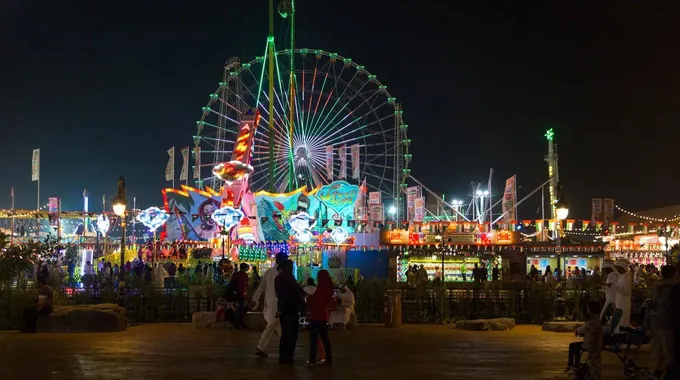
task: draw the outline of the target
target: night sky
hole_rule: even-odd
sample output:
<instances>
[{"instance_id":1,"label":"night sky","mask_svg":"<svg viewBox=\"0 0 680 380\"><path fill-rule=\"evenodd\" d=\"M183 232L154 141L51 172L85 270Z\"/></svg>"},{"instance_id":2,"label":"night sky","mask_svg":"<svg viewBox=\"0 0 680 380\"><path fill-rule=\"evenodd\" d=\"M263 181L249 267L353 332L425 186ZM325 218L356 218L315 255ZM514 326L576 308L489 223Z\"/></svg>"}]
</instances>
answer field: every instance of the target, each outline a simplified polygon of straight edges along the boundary
<instances>
[{"instance_id":1,"label":"night sky","mask_svg":"<svg viewBox=\"0 0 680 380\"><path fill-rule=\"evenodd\" d=\"M494 193L501 193L506 178L517 173L521 197L547 179L545 129L554 127L560 154L560 170L566 198L572 203L572 218L589 218L590 198L609 196L625 209L636 210L680 203L680 166L676 165L680 117L680 64L678 7L650 2L589 2L584 8L567 1L519 4L515 1L491 2L450 2L366 0L358 1L297 0L297 47L324 49L351 58L376 75L403 104L413 152L412 174L433 190L463 199L470 191L470 181L487 181L489 168L494 168ZM136 195L139 207L160 205L168 147L190 145L202 108L221 79L224 60L236 55L246 62L264 51L267 28L266 0L203 1L54 1L7 0L0 2L0 158L0 208L10 207L10 187L16 186L16 207L36 208L36 184L30 181L31 149L42 148L42 204L51 196L61 196L64 210L80 209L83 187L91 192L91 210L99 211L102 192L113 198L118 175L126 176L129 200ZM520 219L536 218L540 195L520 207Z\"/></svg>"}]
</instances>

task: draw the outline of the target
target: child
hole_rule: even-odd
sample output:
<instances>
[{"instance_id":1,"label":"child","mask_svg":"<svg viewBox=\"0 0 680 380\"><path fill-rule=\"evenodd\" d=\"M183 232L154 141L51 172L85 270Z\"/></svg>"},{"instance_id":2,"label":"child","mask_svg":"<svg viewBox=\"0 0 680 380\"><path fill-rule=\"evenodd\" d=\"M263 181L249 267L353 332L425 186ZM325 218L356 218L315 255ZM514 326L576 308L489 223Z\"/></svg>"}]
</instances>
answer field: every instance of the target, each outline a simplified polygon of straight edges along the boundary
<instances>
[{"instance_id":1,"label":"child","mask_svg":"<svg viewBox=\"0 0 680 380\"><path fill-rule=\"evenodd\" d=\"M313 296L316 292L316 285L314 279L310 277L307 280L307 286L304 287L303 290L307 296ZM316 361L319 363L323 363L326 357L323 345L319 337L317 341L317 355L319 359Z\"/></svg>"},{"instance_id":2,"label":"child","mask_svg":"<svg viewBox=\"0 0 680 380\"><path fill-rule=\"evenodd\" d=\"M576 336L584 336L583 342L574 342L569 345L569 358L566 372L570 372L574 373L580 366L580 360L583 350L588 352L589 379L600 379L601 375L601 353L603 342L603 331L601 322L599 318L601 310L600 304L595 301L591 301L588 306L588 320L575 333Z\"/></svg>"}]
</instances>

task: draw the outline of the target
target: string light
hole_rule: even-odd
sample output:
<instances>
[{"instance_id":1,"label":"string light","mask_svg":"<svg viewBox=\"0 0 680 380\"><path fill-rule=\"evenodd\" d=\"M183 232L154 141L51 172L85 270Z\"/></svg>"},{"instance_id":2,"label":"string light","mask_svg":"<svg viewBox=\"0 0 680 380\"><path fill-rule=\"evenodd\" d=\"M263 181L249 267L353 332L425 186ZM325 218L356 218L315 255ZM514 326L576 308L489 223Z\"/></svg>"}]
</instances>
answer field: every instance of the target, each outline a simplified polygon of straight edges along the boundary
<instances>
[{"instance_id":1,"label":"string light","mask_svg":"<svg viewBox=\"0 0 680 380\"><path fill-rule=\"evenodd\" d=\"M615 205L616 209L622 212L635 217L645 220L657 222L670 222L679 221L680 219L680 214L676 214L672 216L669 218L659 218L640 215L636 213L626 210L617 205Z\"/></svg>"}]
</instances>

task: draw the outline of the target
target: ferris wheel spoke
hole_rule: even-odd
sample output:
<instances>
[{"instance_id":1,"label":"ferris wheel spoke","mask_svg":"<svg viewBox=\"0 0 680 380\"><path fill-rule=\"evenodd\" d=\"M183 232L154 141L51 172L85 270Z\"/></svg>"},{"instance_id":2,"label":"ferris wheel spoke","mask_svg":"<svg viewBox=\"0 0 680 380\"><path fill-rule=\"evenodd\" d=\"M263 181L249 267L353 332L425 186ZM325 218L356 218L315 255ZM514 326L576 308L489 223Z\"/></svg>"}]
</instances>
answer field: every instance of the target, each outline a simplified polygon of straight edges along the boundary
<instances>
[{"instance_id":1,"label":"ferris wheel spoke","mask_svg":"<svg viewBox=\"0 0 680 380\"><path fill-rule=\"evenodd\" d=\"M338 111L335 111L335 108L345 96L348 89L352 88L350 84L355 79L358 74L356 71L354 75L350 81L345 87L340 95L336 97L334 102L331 107L327 114L325 111L326 105L324 105L324 108L321 113L327 115L322 119L318 119L316 124L313 127L314 135L321 133L317 131L323 131L323 126L326 125L326 120L328 120L328 117L332 115L332 117L328 124L332 123L338 116L354 99L361 90L368 82L364 82L361 88L352 95ZM337 94L337 80L335 80L334 92Z\"/></svg>"},{"instance_id":2,"label":"ferris wheel spoke","mask_svg":"<svg viewBox=\"0 0 680 380\"><path fill-rule=\"evenodd\" d=\"M387 115L380 119L375 120L370 123L363 125L359 128L353 129L339 136L333 137L344 130L361 120L365 118L366 115L354 118L353 120L342 127L337 129L338 124L335 125L329 128L334 131L328 135L323 140L319 142L320 144L327 145L331 142L335 141L349 134L364 130L366 128L377 123L381 123L382 121L393 117L393 115ZM343 120L349 116L348 114ZM383 105L388 103L385 102Z\"/></svg>"},{"instance_id":3,"label":"ferris wheel spoke","mask_svg":"<svg viewBox=\"0 0 680 380\"><path fill-rule=\"evenodd\" d=\"M307 113L306 112L307 117L305 123L310 125L310 121L311 109L313 103L314 97L314 91L316 83L317 71L318 67L317 69L318 60L315 60L315 65L314 70L312 76L312 81L310 93L308 102Z\"/></svg>"},{"instance_id":4,"label":"ferris wheel spoke","mask_svg":"<svg viewBox=\"0 0 680 380\"><path fill-rule=\"evenodd\" d=\"M336 124L332 125L330 124L336 119L337 115L332 118L328 123L324 125L319 134L328 130L333 131L323 139L321 143L327 140L331 137L339 133L346 128L359 121L366 117L366 114L356 117L351 121L343 127L338 129L334 129L341 123L353 115L358 110L368 102L372 98L368 97L364 101L354 108L354 110L348 112L343 118L339 120ZM339 111L340 113L346 108L349 103L348 101ZM375 92L372 96L374 96L379 93ZM370 110L367 114L370 113Z\"/></svg>"},{"instance_id":5,"label":"ferris wheel spoke","mask_svg":"<svg viewBox=\"0 0 680 380\"><path fill-rule=\"evenodd\" d=\"M315 106L314 110L312 113L311 120L309 124L313 127L316 121L320 116L318 109L321 101L324 96L323 96L326 84L328 79L329 73L325 72L324 80L323 80ZM325 108L333 93L332 89L328 96L327 96L322 109L322 113ZM311 106L311 101L310 104Z\"/></svg>"}]
</instances>

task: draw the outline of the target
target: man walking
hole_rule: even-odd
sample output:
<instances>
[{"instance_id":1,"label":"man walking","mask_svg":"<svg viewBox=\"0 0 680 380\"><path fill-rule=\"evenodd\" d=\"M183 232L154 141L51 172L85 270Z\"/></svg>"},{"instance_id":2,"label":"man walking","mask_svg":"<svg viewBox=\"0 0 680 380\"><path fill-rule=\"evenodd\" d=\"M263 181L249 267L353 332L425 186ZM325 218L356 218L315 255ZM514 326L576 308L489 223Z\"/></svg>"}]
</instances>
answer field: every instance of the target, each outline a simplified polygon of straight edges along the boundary
<instances>
[{"instance_id":1,"label":"man walking","mask_svg":"<svg viewBox=\"0 0 680 380\"><path fill-rule=\"evenodd\" d=\"M277 267L283 264L287 259L286 255L280 253L276 255L276 264L271 268L267 270L262 278L257 290L253 296L251 308L256 310L259 304L259 300L263 293L265 294L264 302L263 315L267 325L261 336L256 349L256 355L263 358L268 356L266 350L273 333L275 330L280 339L281 335L280 320L276 318L277 308L277 299L275 289L275 280L279 273Z\"/></svg>"},{"instance_id":2,"label":"man walking","mask_svg":"<svg viewBox=\"0 0 680 380\"><path fill-rule=\"evenodd\" d=\"M281 327L281 338L279 346L279 364L293 364L295 347L298 339L299 327L299 314L304 308L304 293L298 284L293 274L293 262L289 259L281 265L281 272L275 280L275 288L277 299L277 315L280 321Z\"/></svg>"}]
</instances>

